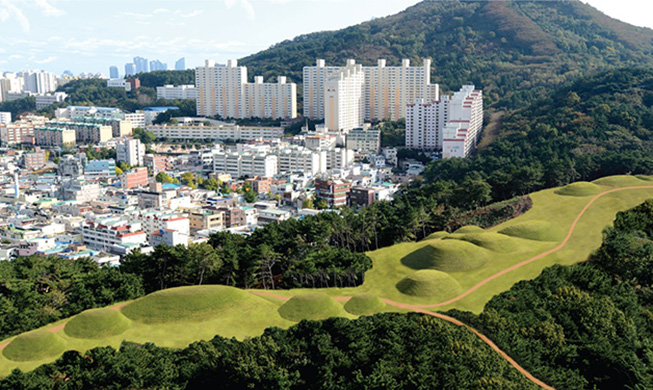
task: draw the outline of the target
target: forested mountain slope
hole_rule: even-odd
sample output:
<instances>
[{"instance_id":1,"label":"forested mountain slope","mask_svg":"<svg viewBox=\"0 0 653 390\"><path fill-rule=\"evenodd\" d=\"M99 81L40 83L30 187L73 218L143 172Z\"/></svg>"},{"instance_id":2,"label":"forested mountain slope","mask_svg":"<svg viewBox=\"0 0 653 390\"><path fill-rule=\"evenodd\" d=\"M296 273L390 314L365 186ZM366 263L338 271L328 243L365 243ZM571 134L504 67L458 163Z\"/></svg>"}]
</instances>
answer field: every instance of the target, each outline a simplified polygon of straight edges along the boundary
<instances>
[{"instance_id":1,"label":"forested mountain slope","mask_svg":"<svg viewBox=\"0 0 653 390\"><path fill-rule=\"evenodd\" d=\"M259 74L271 79L279 75L287 75L296 83L302 83L302 67L315 64L315 58L322 58L332 65L341 65L349 57L367 65L375 65L378 58L386 58L389 65L399 65L402 58L409 58L415 63L421 63L421 58L430 57L434 60L433 80L442 84L442 90L457 89L462 83L471 82L484 89L486 96L486 104L515 107L539 95L550 86L592 71L625 66L653 64L653 30L635 27L611 18L578 1L432 1L426 0L395 15L377 19L340 30L307 34L277 44L268 49L241 59L240 64L250 67L250 75Z\"/></svg>"}]
</instances>

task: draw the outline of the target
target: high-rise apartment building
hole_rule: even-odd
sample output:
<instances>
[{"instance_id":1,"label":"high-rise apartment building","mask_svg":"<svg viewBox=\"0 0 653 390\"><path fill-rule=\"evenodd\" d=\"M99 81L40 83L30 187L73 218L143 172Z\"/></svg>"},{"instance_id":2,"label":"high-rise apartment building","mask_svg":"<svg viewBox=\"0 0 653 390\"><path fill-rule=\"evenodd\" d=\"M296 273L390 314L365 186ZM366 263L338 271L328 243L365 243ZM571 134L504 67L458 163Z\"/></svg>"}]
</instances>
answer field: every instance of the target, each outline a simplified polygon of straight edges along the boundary
<instances>
[{"instance_id":1,"label":"high-rise apartment building","mask_svg":"<svg viewBox=\"0 0 653 390\"><path fill-rule=\"evenodd\" d=\"M134 57L133 62L135 66L136 73L144 73L149 71L148 66L148 62L147 58L140 57L136 56L138 57Z\"/></svg>"},{"instance_id":2,"label":"high-rise apartment building","mask_svg":"<svg viewBox=\"0 0 653 390\"><path fill-rule=\"evenodd\" d=\"M440 100L436 101L425 102L422 98L414 103L407 105L405 142L407 148L425 150L442 150L442 130L448 121L449 117L450 96L441 96Z\"/></svg>"},{"instance_id":3,"label":"high-rise apartment building","mask_svg":"<svg viewBox=\"0 0 653 390\"><path fill-rule=\"evenodd\" d=\"M240 102L242 94L242 87L247 81L247 67L238 66L236 60L229 60L226 66L214 63L214 61L206 60L204 67L197 67L195 73L196 77L195 84L198 90L197 109L197 115L211 117L218 115L223 118L238 118Z\"/></svg>"},{"instance_id":4,"label":"high-rise apartment building","mask_svg":"<svg viewBox=\"0 0 653 390\"><path fill-rule=\"evenodd\" d=\"M256 76L254 83L247 83L243 85L243 98L241 102L241 111L240 116L244 118L256 117L263 118L276 118L290 119L295 118L297 110L296 89L296 84L292 83L287 83L286 77L280 76L277 83L263 83L263 76Z\"/></svg>"},{"instance_id":5,"label":"high-rise apartment building","mask_svg":"<svg viewBox=\"0 0 653 390\"><path fill-rule=\"evenodd\" d=\"M465 85L451 97L443 96L437 101L426 102L421 99L415 103L407 105L406 128L406 147L414 149L427 150L442 150L443 158L458 157L466 157L473 151L480 136L483 123L483 106L482 91L474 89L474 85Z\"/></svg>"},{"instance_id":6,"label":"high-rise apartment building","mask_svg":"<svg viewBox=\"0 0 653 390\"><path fill-rule=\"evenodd\" d=\"M0 101L4 101L8 100L6 95L10 94L19 93L23 91L24 81L23 77L18 76L16 73L6 72L0 80Z\"/></svg>"},{"instance_id":7,"label":"high-rise apartment building","mask_svg":"<svg viewBox=\"0 0 653 390\"><path fill-rule=\"evenodd\" d=\"M212 117L217 115L223 118L240 118L257 117L290 119L296 117L296 83L287 83L285 77L279 77L278 83L263 83L263 78L257 77L255 83L247 84L247 68L243 66L238 66L236 60L229 60L226 66L207 60L204 67L196 67L197 111L198 115Z\"/></svg>"},{"instance_id":8,"label":"high-rise apartment building","mask_svg":"<svg viewBox=\"0 0 653 390\"><path fill-rule=\"evenodd\" d=\"M467 157L475 148L480 138L483 124L483 102L482 91L474 89L474 85L466 85L453 95L450 106L449 120L443 131L443 158L462 157Z\"/></svg>"},{"instance_id":9,"label":"high-rise apartment building","mask_svg":"<svg viewBox=\"0 0 653 390\"><path fill-rule=\"evenodd\" d=\"M365 118L365 76L362 66L357 64L352 60L348 60L347 66L337 72L330 75L325 83L324 106L325 125L328 130L335 131L348 131L363 125Z\"/></svg>"},{"instance_id":10,"label":"high-rise apartment building","mask_svg":"<svg viewBox=\"0 0 653 390\"><path fill-rule=\"evenodd\" d=\"M153 60L149 62L150 66L150 71L167 70L167 64L162 62L161 61L157 59L158 60Z\"/></svg>"},{"instance_id":11,"label":"high-rise apartment building","mask_svg":"<svg viewBox=\"0 0 653 390\"><path fill-rule=\"evenodd\" d=\"M365 107L365 121L389 119L395 120L405 117L405 105L421 98L426 101L439 100L439 85L430 83L430 74L431 60L425 59L422 66L410 66L410 61L406 59L402 60L402 66L386 66L386 60L380 59L375 67L364 66L363 71L365 75L364 85ZM325 103L324 99L326 82L335 73L341 71L343 67L326 65L324 60L317 60L316 65L304 68L304 116L313 119L324 119L326 114L324 110ZM348 67L354 60L347 60Z\"/></svg>"},{"instance_id":12,"label":"high-rise apartment building","mask_svg":"<svg viewBox=\"0 0 653 390\"><path fill-rule=\"evenodd\" d=\"M175 70L186 70L186 66L185 57L183 57L181 58L175 62Z\"/></svg>"},{"instance_id":13,"label":"high-rise apartment building","mask_svg":"<svg viewBox=\"0 0 653 390\"><path fill-rule=\"evenodd\" d=\"M133 63L128 63L126 64L125 65L125 77L127 77L136 74L136 65Z\"/></svg>"},{"instance_id":14,"label":"high-rise apartment building","mask_svg":"<svg viewBox=\"0 0 653 390\"><path fill-rule=\"evenodd\" d=\"M111 66L109 69L110 78L113 79L118 79L119 77L119 72L117 67L115 66Z\"/></svg>"},{"instance_id":15,"label":"high-rise apartment building","mask_svg":"<svg viewBox=\"0 0 653 390\"><path fill-rule=\"evenodd\" d=\"M24 83L23 90L37 94L44 94L55 91L57 87L57 82L55 74L51 72L41 71L28 71L22 73L22 78L24 79Z\"/></svg>"}]
</instances>

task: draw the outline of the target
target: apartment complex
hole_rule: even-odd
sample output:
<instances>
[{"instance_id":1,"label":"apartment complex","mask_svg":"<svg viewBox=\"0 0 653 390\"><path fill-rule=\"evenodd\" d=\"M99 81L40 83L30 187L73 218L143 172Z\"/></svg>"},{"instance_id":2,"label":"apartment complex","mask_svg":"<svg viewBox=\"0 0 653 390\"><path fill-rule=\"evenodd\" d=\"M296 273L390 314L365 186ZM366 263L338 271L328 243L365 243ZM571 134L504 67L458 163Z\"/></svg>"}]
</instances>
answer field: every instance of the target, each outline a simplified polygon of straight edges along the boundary
<instances>
[{"instance_id":1,"label":"apartment complex","mask_svg":"<svg viewBox=\"0 0 653 390\"><path fill-rule=\"evenodd\" d=\"M0 124L0 142L3 146L23 143L26 137L32 137L34 134L35 122L25 120L21 120L6 124L5 124ZM46 122L38 122L38 125L42 125Z\"/></svg>"},{"instance_id":2,"label":"apartment complex","mask_svg":"<svg viewBox=\"0 0 653 390\"><path fill-rule=\"evenodd\" d=\"M28 170L36 170L41 168L46 165L47 160L47 156L46 152L37 147L34 151L25 153L23 154L22 159L23 167Z\"/></svg>"},{"instance_id":3,"label":"apartment complex","mask_svg":"<svg viewBox=\"0 0 653 390\"><path fill-rule=\"evenodd\" d=\"M59 121L51 121L46 124L47 126L52 127L74 130L77 143L86 144L94 144L110 140L113 136L113 131L111 126L93 123L81 122Z\"/></svg>"},{"instance_id":4,"label":"apartment complex","mask_svg":"<svg viewBox=\"0 0 653 390\"><path fill-rule=\"evenodd\" d=\"M308 176L312 176L322 171L323 167L326 167L326 153L319 153L306 148L300 147L292 144L291 146L283 148L277 148L271 152L277 157L277 172L293 172L300 171Z\"/></svg>"},{"instance_id":5,"label":"apartment complex","mask_svg":"<svg viewBox=\"0 0 653 390\"><path fill-rule=\"evenodd\" d=\"M352 129L363 125L365 118L365 98L364 94L365 88L365 76L362 66L357 64L352 60L347 60L347 66L329 76L325 84L324 106L325 124L326 128L332 131L348 131Z\"/></svg>"},{"instance_id":6,"label":"apartment complex","mask_svg":"<svg viewBox=\"0 0 653 390\"><path fill-rule=\"evenodd\" d=\"M76 139L75 130L60 127L42 126L34 127L34 136L35 144L39 146L52 147L70 146L76 144Z\"/></svg>"},{"instance_id":7,"label":"apartment complex","mask_svg":"<svg viewBox=\"0 0 653 390\"><path fill-rule=\"evenodd\" d=\"M226 173L236 178L246 176L253 177L257 176L270 177L277 174L277 156L263 153L251 153L247 152L243 153L224 152L215 154L213 160L214 167L213 171L219 173Z\"/></svg>"},{"instance_id":8,"label":"apartment complex","mask_svg":"<svg viewBox=\"0 0 653 390\"><path fill-rule=\"evenodd\" d=\"M248 118L252 117L292 119L296 117L296 84L286 82L286 77L279 77L278 83L264 83L262 77L256 77L254 83L247 83L247 68L243 66L238 66L236 60L229 60L226 66L207 60L204 67L197 67L195 73L195 86L197 90L197 115L210 117L219 116L223 118Z\"/></svg>"},{"instance_id":9,"label":"apartment complex","mask_svg":"<svg viewBox=\"0 0 653 390\"><path fill-rule=\"evenodd\" d=\"M53 92L55 93L50 93L42 95L36 95L35 98L36 109L39 110L52 105L58 103L64 102L68 95L64 92Z\"/></svg>"},{"instance_id":10,"label":"apartment complex","mask_svg":"<svg viewBox=\"0 0 653 390\"><path fill-rule=\"evenodd\" d=\"M263 83L263 76L256 76L253 83L247 83L243 85L243 99L241 109L241 117L246 118L256 117L261 118L278 118L291 119L296 117L297 108L296 91L296 84L292 83L287 83L287 78L279 75L277 83Z\"/></svg>"},{"instance_id":11,"label":"apartment complex","mask_svg":"<svg viewBox=\"0 0 653 390\"><path fill-rule=\"evenodd\" d=\"M405 117L406 105L418 99L429 101L439 100L439 84L430 84L430 75L431 59L425 59L422 66L411 66L408 59L402 60L401 66L386 66L386 60L380 59L375 67L363 66L364 78L364 119L370 121L388 119L396 120ZM356 62L348 59L345 67L333 66L326 66L325 61L318 58L315 66L305 67L303 71L304 115L309 118L318 120L326 118L325 103L327 81L335 74Z\"/></svg>"},{"instance_id":12,"label":"apartment complex","mask_svg":"<svg viewBox=\"0 0 653 390\"><path fill-rule=\"evenodd\" d=\"M243 127L235 125L231 126L193 126L171 125L157 125L146 128L153 132L157 138L178 139L186 140L195 139L203 140L208 139L220 141L229 140L240 141L257 140L261 139L266 140L273 140L283 138L283 128L279 127Z\"/></svg>"},{"instance_id":13,"label":"apartment complex","mask_svg":"<svg viewBox=\"0 0 653 390\"><path fill-rule=\"evenodd\" d=\"M175 100L186 99L191 99L196 100L198 96L198 89L193 85L165 85L156 88L157 94L157 99Z\"/></svg>"},{"instance_id":14,"label":"apartment complex","mask_svg":"<svg viewBox=\"0 0 653 390\"><path fill-rule=\"evenodd\" d=\"M473 85L465 85L451 97L443 95L440 100L428 102L420 100L413 104L407 104L406 131L406 146L413 149L428 150L442 150L443 158L456 157L466 157L473 151L480 136L483 123L483 106L482 91L476 90Z\"/></svg>"}]
</instances>

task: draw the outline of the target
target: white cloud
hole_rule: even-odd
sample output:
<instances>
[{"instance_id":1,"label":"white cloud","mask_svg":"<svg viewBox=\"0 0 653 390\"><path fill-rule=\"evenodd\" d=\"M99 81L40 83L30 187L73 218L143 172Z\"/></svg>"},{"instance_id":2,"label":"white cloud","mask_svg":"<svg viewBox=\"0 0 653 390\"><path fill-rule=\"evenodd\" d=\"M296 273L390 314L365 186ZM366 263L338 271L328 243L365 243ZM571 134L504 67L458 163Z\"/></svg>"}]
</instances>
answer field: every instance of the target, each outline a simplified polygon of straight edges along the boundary
<instances>
[{"instance_id":1,"label":"white cloud","mask_svg":"<svg viewBox=\"0 0 653 390\"><path fill-rule=\"evenodd\" d=\"M247 0L224 0L224 3L227 8L230 9L237 5L238 5L244 10L247 15L248 19L253 20L251 21L255 20L256 16L254 8L251 3Z\"/></svg>"},{"instance_id":2,"label":"white cloud","mask_svg":"<svg viewBox=\"0 0 653 390\"><path fill-rule=\"evenodd\" d=\"M149 19L152 18L152 14L144 14L132 12L126 11L128 12L122 12L123 17L124 16L131 17L141 20Z\"/></svg>"},{"instance_id":3,"label":"white cloud","mask_svg":"<svg viewBox=\"0 0 653 390\"><path fill-rule=\"evenodd\" d=\"M51 56L44 59L34 61L38 64L47 64L53 62L57 60L57 57L55 56Z\"/></svg>"},{"instance_id":4,"label":"white cloud","mask_svg":"<svg viewBox=\"0 0 653 390\"><path fill-rule=\"evenodd\" d=\"M182 13L178 15L182 17L183 18L189 18L201 15L204 12L200 10L196 10L185 14Z\"/></svg>"},{"instance_id":5,"label":"white cloud","mask_svg":"<svg viewBox=\"0 0 653 390\"><path fill-rule=\"evenodd\" d=\"M41 12L48 16L56 17L64 15L65 13L64 11L60 9L55 7L51 4L49 0L34 0L35 5L41 10Z\"/></svg>"},{"instance_id":6,"label":"white cloud","mask_svg":"<svg viewBox=\"0 0 653 390\"><path fill-rule=\"evenodd\" d=\"M0 0L0 22L4 22L8 20L15 20L19 23L21 27L24 32L30 32L30 25L28 20L20 8L19 8L10 0Z\"/></svg>"}]
</instances>

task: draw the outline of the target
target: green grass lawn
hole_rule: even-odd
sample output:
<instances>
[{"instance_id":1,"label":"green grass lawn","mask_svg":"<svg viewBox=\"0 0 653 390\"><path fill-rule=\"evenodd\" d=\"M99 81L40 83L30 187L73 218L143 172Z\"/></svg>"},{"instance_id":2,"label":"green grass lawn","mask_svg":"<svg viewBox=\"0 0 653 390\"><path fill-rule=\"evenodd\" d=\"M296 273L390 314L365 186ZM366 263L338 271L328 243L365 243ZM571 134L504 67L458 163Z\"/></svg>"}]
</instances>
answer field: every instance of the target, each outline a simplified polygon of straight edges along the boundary
<instances>
[{"instance_id":1,"label":"green grass lawn","mask_svg":"<svg viewBox=\"0 0 653 390\"><path fill-rule=\"evenodd\" d=\"M612 189L635 186L653 186L653 177L614 176L587 183L578 183L558 189L550 189L531 194L533 208L523 215L487 230L472 226L464 227L453 233L437 232L419 242L402 243L368 253L375 266L365 274L365 282L357 288L300 289L273 292L278 295L294 298L286 302L270 297L259 296L234 288L222 286L181 287L158 292L129 303L119 311L112 309L95 309L1 342L8 343L0 355L0 375L7 375L14 367L27 371L56 359L63 350L85 351L98 346L118 347L123 340L155 343L161 346L180 348L198 340L208 340L217 335L241 339L259 335L268 327L288 327L305 318L312 319L340 316L349 318L386 311L405 311L383 303L379 298L414 304L437 304L473 287L481 281L513 265L556 247L561 243L577 215L597 193ZM444 311L453 308L479 313L491 297L510 288L515 282L534 278L545 268L554 264L568 265L585 260L602 242L602 230L612 222L617 212L632 208L653 196L653 189L635 189L611 193L599 198L580 219L566 246L561 250L491 281L459 301L431 310ZM348 302L337 302L331 298L339 296L355 296ZM61 324L54 332L44 331Z\"/></svg>"}]
</instances>

